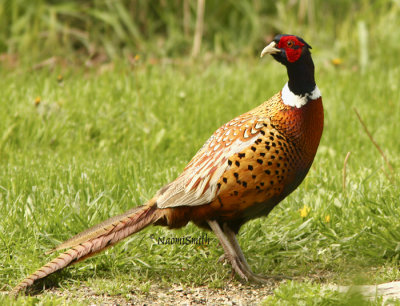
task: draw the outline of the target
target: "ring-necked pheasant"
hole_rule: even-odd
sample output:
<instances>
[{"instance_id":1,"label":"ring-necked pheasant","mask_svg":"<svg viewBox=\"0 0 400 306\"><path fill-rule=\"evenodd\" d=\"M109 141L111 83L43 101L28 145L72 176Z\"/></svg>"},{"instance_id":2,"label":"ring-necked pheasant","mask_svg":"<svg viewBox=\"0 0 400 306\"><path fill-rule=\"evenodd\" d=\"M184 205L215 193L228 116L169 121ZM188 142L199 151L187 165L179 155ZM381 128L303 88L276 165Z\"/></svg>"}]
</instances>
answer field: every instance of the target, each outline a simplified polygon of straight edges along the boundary
<instances>
[{"instance_id":1,"label":"ring-necked pheasant","mask_svg":"<svg viewBox=\"0 0 400 306\"><path fill-rule=\"evenodd\" d=\"M160 189L152 199L142 206L134 208L124 214L112 218L79 234L58 246L54 250L69 249L25 279L13 289L12 293L16 294L36 281L56 271L93 255L151 224L179 228L191 221L200 227L211 229L218 238L224 250L226 258L240 277L246 280L263 281L263 277L253 273L250 269L236 239L236 234L245 222L258 217L265 216L303 181L314 159L323 129L323 110L321 96L314 78L314 66L310 52L311 47L302 39L293 35L277 35L271 43L262 50L261 55L271 54L274 59L286 66L289 79L281 91L258 107L226 123L215 132L198 152L177 179Z\"/></svg>"}]
</instances>

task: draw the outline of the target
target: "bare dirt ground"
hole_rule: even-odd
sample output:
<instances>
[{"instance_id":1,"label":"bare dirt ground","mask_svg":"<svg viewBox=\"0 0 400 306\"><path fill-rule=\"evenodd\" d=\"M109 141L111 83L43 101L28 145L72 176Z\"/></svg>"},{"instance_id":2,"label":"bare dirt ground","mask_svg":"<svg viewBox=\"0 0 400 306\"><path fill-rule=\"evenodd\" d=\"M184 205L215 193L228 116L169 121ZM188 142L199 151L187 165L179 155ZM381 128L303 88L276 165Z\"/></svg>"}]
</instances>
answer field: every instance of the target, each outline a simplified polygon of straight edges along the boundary
<instances>
[{"instance_id":1,"label":"bare dirt ground","mask_svg":"<svg viewBox=\"0 0 400 306\"><path fill-rule=\"evenodd\" d=\"M68 304L69 302L93 305L256 305L260 303L268 296L279 286L279 282L271 282L271 284L265 285L253 285L233 283L227 283L224 288L214 289L206 287L199 287L185 288L178 286L173 286L170 288L161 288L153 284L147 293L133 291L123 295L115 295L99 294L88 287L82 287L78 290L66 290L50 289L45 291L45 294L64 298ZM400 281L374 285L352 286L341 286L329 284L325 285L330 289L345 292L349 290L356 290L363 294L366 299L373 300L378 296L383 296L383 302L389 299L400 300ZM8 295L7 291L1 291L0 294Z\"/></svg>"},{"instance_id":2,"label":"bare dirt ground","mask_svg":"<svg viewBox=\"0 0 400 306\"><path fill-rule=\"evenodd\" d=\"M72 292L53 290L49 291L49 293L65 298L69 301L77 302L82 301L94 305L254 305L258 304L268 296L272 294L274 289L278 286L278 283L271 283L271 285L265 285L261 286L257 285L229 284L229 282L223 289L212 289L205 287L184 288L177 286L169 288L159 288L156 286L152 286L147 294L132 292L124 296L99 295L95 293L89 288L82 287L81 290Z\"/></svg>"}]
</instances>

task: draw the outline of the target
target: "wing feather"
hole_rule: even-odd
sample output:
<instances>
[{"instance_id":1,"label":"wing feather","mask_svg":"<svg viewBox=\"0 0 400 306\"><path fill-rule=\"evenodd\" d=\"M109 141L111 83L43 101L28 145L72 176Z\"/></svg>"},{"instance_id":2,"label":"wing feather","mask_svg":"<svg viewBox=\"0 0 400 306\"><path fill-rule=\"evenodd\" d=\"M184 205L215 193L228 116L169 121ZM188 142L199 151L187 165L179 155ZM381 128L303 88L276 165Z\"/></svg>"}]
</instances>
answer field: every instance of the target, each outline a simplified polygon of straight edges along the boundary
<instances>
[{"instance_id":1,"label":"wing feather","mask_svg":"<svg viewBox=\"0 0 400 306\"><path fill-rule=\"evenodd\" d=\"M180 176L174 181L160 189L157 194L157 207L164 208L182 206L194 206L206 204L211 202L218 196L218 182L225 172L230 166L228 162L229 158L242 151L253 144L258 138L260 131L264 124L269 124L269 118L261 120L252 116L251 113L247 113L230 121L217 130L207 141L188 164Z\"/></svg>"}]
</instances>

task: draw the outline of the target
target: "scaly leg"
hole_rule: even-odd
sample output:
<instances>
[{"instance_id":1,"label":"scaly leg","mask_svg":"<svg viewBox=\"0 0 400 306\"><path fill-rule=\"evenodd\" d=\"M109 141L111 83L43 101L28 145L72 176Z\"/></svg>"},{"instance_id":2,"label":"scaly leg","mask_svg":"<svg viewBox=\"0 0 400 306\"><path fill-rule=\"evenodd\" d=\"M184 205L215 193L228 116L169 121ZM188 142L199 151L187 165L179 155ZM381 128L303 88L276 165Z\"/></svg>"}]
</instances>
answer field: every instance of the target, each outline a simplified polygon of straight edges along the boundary
<instances>
[{"instance_id":1,"label":"scaly leg","mask_svg":"<svg viewBox=\"0 0 400 306\"><path fill-rule=\"evenodd\" d=\"M234 271L243 279L247 281L249 279L246 275L246 270L238 255L231 244L227 239L221 228L218 223L214 220L212 221L207 221L209 225L217 237L225 253L225 257L228 259L231 264Z\"/></svg>"},{"instance_id":2,"label":"scaly leg","mask_svg":"<svg viewBox=\"0 0 400 306\"><path fill-rule=\"evenodd\" d=\"M236 236L235 234L229 227L225 222L223 226L223 231L226 237L237 254L239 258L246 267L246 268L250 270L250 268L240 247L236 238Z\"/></svg>"},{"instance_id":3,"label":"scaly leg","mask_svg":"<svg viewBox=\"0 0 400 306\"><path fill-rule=\"evenodd\" d=\"M290 280L290 277L285 276L281 275L271 276L264 276L253 273L250 268L239 245L235 234L229 227L225 222L223 228L224 230L221 229L219 225L216 221L207 221L219 240L225 252L223 257L229 260L232 265L232 268L238 273L240 277L247 281L247 280L251 280L256 282L265 283L271 281L271 279L278 280L285 278Z\"/></svg>"}]
</instances>

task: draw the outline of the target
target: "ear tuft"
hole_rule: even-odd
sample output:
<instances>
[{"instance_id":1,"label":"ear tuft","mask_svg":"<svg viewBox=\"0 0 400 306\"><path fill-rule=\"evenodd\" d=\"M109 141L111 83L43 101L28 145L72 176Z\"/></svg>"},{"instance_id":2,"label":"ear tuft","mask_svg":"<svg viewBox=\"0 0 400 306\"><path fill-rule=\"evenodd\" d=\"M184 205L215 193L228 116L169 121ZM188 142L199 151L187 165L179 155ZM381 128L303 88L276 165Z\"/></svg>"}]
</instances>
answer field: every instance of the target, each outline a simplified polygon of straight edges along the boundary
<instances>
[{"instance_id":1,"label":"ear tuft","mask_svg":"<svg viewBox=\"0 0 400 306\"><path fill-rule=\"evenodd\" d=\"M299 38L297 39L306 45L309 49L312 49L312 47L306 42L301 38L297 36L295 37Z\"/></svg>"}]
</instances>

